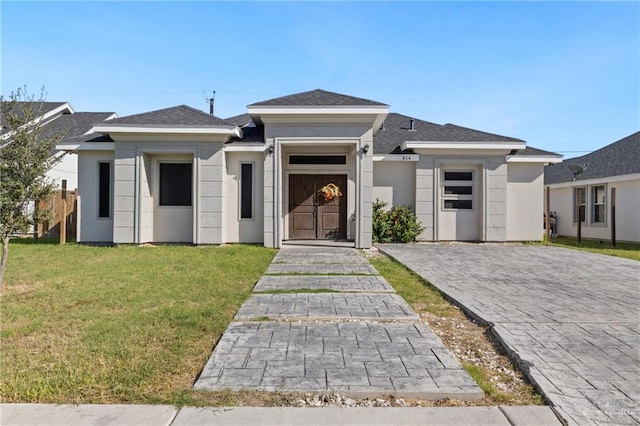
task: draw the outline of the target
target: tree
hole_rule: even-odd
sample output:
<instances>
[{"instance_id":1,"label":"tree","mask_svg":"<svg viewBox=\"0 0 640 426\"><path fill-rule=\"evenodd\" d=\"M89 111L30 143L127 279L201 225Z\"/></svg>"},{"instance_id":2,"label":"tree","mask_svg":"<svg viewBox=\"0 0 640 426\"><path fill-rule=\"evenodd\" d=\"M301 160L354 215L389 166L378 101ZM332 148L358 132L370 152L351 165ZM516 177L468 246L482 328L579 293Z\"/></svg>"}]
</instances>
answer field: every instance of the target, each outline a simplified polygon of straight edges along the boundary
<instances>
[{"instance_id":1,"label":"tree","mask_svg":"<svg viewBox=\"0 0 640 426\"><path fill-rule=\"evenodd\" d=\"M54 192L55 184L47 179L46 174L59 160L54 154L55 146L63 138L62 134L44 135L39 121L43 112L44 90L37 100L34 95L27 95L25 87L11 93L8 100L0 97L0 116L2 127L2 136L0 140L0 237L2 241L2 255L0 261L0 289L1 289L9 252L9 238L17 233L27 232L30 226L40 222L48 217L49 211L29 208L30 203L44 198Z\"/></svg>"}]
</instances>

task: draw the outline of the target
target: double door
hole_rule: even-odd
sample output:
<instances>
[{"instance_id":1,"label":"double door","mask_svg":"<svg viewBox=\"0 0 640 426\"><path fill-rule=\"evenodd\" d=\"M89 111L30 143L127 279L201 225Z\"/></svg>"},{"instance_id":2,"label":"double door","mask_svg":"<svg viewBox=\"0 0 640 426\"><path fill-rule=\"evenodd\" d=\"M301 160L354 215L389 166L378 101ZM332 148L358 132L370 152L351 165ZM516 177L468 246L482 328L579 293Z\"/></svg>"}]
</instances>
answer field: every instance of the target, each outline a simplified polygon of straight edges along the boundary
<instances>
[{"instance_id":1,"label":"double door","mask_svg":"<svg viewBox=\"0 0 640 426\"><path fill-rule=\"evenodd\" d=\"M324 174L320 175L304 174L289 174L289 239L330 239L335 240L346 239L346 219L347 203L346 193L347 175ZM342 195L328 200L321 189L332 183L338 188Z\"/></svg>"}]
</instances>

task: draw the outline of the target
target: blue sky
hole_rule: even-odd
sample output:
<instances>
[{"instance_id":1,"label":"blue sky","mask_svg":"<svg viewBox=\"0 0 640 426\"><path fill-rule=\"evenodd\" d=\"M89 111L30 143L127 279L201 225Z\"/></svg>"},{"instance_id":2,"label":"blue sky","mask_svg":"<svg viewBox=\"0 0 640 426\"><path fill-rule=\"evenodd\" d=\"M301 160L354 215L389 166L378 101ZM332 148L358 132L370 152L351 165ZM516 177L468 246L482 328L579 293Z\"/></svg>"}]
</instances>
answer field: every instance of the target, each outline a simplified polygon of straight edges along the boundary
<instances>
[{"instance_id":1,"label":"blue sky","mask_svg":"<svg viewBox=\"0 0 640 426\"><path fill-rule=\"evenodd\" d=\"M1 92L3 96L26 84L29 92L38 92L44 84L49 101L68 101L78 111L115 111L121 116L182 104L209 111L205 99L216 89L216 114L222 118L245 112L247 104L297 92L318 88L385 102L394 111L437 123L451 123L526 140L532 146L563 153L567 159L599 148L640 129L640 2L179 2L1 2Z\"/></svg>"}]
</instances>

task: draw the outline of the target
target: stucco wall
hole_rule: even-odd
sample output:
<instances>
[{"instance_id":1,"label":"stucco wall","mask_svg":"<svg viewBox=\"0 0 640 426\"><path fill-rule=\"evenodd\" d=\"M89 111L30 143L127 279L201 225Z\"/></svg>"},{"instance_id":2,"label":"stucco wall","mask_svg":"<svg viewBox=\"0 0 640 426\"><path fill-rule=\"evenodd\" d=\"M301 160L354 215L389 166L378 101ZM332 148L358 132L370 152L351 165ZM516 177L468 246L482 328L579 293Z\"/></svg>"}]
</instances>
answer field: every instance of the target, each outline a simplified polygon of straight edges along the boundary
<instances>
[{"instance_id":1,"label":"stucco wall","mask_svg":"<svg viewBox=\"0 0 640 426\"><path fill-rule=\"evenodd\" d=\"M640 242L640 179L636 178L631 180L612 182L602 179L584 182L577 182L572 186L552 187L550 191L550 205L551 211L555 211L558 217L558 235L577 237L577 227L573 220L574 203L573 194L573 187L587 187L587 222L582 224L582 237L592 239L607 240L611 239L611 189L616 187L616 240L623 241ZM592 197L591 186L606 184L606 215L605 224L598 224L592 223Z\"/></svg>"},{"instance_id":2,"label":"stucco wall","mask_svg":"<svg viewBox=\"0 0 640 426\"><path fill-rule=\"evenodd\" d=\"M402 205L409 206L415 209L415 181L416 171L415 162L377 161L373 163L373 200L379 199L386 202L391 206L397 206Z\"/></svg>"},{"instance_id":3,"label":"stucco wall","mask_svg":"<svg viewBox=\"0 0 640 426\"><path fill-rule=\"evenodd\" d=\"M486 241L507 241L507 166L504 155L497 155L492 153L473 155L458 155L453 151L430 152L417 150L420 155L420 160L416 163L415 180L415 205L417 217L425 229L417 239L431 241L435 239L437 234L434 230L437 225L439 208L436 195L436 188L439 184L439 174L441 166L452 165L476 165L480 167L480 172L477 201L479 212L478 218L481 238Z\"/></svg>"},{"instance_id":4,"label":"stucco wall","mask_svg":"<svg viewBox=\"0 0 640 426\"><path fill-rule=\"evenodd\" d=\"M113 212L111 218L98 218L98 189L99 185L98 180L98 167L99 162L110 162L113 164L115 154L111 151L87 151L78 156L78 174L79 180L78 217L79 225L77 238L78 242L113 242ZM112 189L113 187L113 165L112 167Z\"/></svg>"},{"instance_id":5,"label":"stucco wall","mask_svg":"<svg viewBox=\"0 0 640 426\"><path fill-rule=\"evenodd\" d=\"M507 178L507 240L514 241L538 241L542 239L544 232L543 225L543 163L509 163Z\"/></svg>"},{"instance_id":6,"label":"stucco wall","mask_svg":"<svg viewBox=\"0 0 640 426\"><path fill-rule=\"evenodd\" d=\"M156 226L165 226L156 222L153 212L157 203L153 198L154 194L156 159L162 157L166 159L174 157L184 159L186 155L193 159L193 167L196 183L193 191L193 236L188 240L198 244L222 244L223 212L223 196L222 192L223 174L223 162L222 141L200 140L178 140L167 138L160 140L128 140L123 138L116 141L114 176L114 208L113 241L117 243L138 243L151 241Z\"/></svg>"},{"instance_id":7,"label":"stucco wall","mask_svg":"<svg viewBox=\"0 0 640 426\"><path fill-rule=\"evenodd\" d=\"M227 152L226 157L226 215L225 242L264 243L264 188L263 181L265 153L255 153ZM253 185L253 219L240 219L239 206L241 163L252 163L254 176Z\"/></svg>"}]
</instances>

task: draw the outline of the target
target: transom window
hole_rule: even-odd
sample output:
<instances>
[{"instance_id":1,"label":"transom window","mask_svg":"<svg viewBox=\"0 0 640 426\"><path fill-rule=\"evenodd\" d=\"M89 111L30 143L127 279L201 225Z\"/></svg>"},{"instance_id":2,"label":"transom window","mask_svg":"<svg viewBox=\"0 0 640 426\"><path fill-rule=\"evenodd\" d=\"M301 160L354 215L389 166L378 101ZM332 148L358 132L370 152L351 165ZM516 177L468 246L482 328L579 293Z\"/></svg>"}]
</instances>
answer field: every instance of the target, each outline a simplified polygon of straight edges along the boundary
<instances>
[{"instance_id":1,"label":"transom window","mask_svg":"<svg viewBox=\"0 0 640 426\"><path fill-rule=\"evenodd\" d=\"M192 206L192 163L159 163L159 206Z\"/></svg>"},{"instance_id":2,"label":"transom window","mask_svg":"<svg viewBox=\"0 0 640 426\"><path fill-rule=\"evenodd\" d=\"M335 165L346 165L346 155L289 155L289 164L310 165L328 164Z\"/></svg>"}]
</instances>

